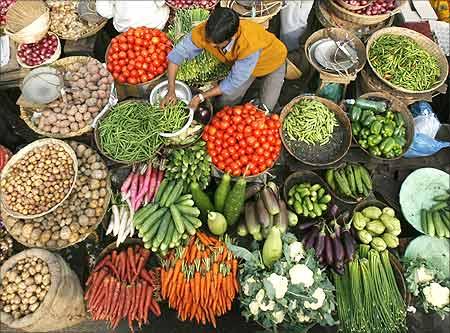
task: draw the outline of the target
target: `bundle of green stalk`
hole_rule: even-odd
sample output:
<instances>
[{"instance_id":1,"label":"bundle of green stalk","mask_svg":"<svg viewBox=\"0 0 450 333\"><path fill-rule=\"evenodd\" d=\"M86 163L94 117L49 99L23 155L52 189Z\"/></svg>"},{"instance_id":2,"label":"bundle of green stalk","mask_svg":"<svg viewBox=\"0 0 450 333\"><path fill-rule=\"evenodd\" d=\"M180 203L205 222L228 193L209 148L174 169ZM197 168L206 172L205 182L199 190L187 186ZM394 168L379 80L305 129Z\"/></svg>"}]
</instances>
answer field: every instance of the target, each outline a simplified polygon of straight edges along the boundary
<instances>
[{"instance_id":1,"label":"bundle of green stalk","mask_svg":"<svg viewBox=\"0 0 450 333\"><path fill-rule=\"evenodd\" d=\"M439 67L437 59L423 48L418 45L414 40L406 36L387 34L378 38L372 45L369 50L369 60L376 72L396 86L415 91L423 91L431 88L438 82L441 71Z\"/></svg>"},{"instance_id":2,"label":"bundle of green stalk","mask_svg":"<svg viewBox=\"0 0 450 333\"><path fill-rule=\"evenodd\" d=\"M116 105L110 111L98 124L98 132L101 148L106 155L115 160L125 162L141 162L153 159L160 147L164 144L166 139L158 134L163 133L172 133L182 128L185 124L189 115L184 103L182 102L163 108L139 101L127 101Z\"/></svg>"},{"instance_id":3,"label":"bundle of green stalk","mask_svg":"<svg viewBox=\"0 0 450 333\"><path fill-rule=\"evenodd\" d=\"M326 107L325 105L318 101L310 99L304 99L293 105L291 112L286 117L283 122L283 129L291 140L300 141L312 145L317 144L324 145L328 143L333 135L334 129L338 124L335 114Z\"/></svg>"},{"instance_id":4,"label":"bundle of green stalk","mask_svg":"<svg viewBox=\"0 0 450 333\"><path fill-rule=\"evenodd\" d=\"M204 50L201 54L190 60L185 61L179 68L177 75L177 79L186 82L187 84L202 83L217 80L225 77L228 73L230 69L228 65L222 63L213 56L205 51ZM201 22L207 20L209 14L208 10L198 8L196 9L184 9L176 11L174 22L170 27L168 33L169 38L176 44L187 34L191 32L196 25Z\"/></svg>"},{"instance_id":5,"label":"bundle of green stalk","mask_svg":"<svg viewBox=\"0 0 450 333\"><path fill-rule=\"evenodd\" d=\"M355 259L347 264L343 275L334 274L340 326L343 333L390 333L407 332L406 323L406 305L399 291L391 264L388 251L377 252L366 245L361 245Z\"/></svg>"}]
</instances>

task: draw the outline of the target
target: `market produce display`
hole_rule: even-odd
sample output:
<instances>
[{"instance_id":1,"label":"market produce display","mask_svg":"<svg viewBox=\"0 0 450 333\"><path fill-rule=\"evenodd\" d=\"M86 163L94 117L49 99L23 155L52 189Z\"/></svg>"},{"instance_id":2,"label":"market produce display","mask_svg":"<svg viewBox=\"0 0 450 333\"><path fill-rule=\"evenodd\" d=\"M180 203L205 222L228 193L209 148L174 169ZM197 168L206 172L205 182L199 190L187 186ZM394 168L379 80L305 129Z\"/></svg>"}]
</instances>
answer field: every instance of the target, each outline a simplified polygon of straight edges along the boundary
<instances>
[{"instance_id":1,"label":"market produce display","mask_svg":"<svg viewBox=\"0 0 450 333\"><path fill-rule=\"evenodd\" d=\"M312 184L308 182L304 182L295 185L290 188L288 192L288 200L287 202L288 206L292 208L297 215L313 218L319 217L328 211L328 205L331 200L331 196L321 184Z\"/></svg>"},{"instance_id":2,"label":"market produce display","mask_svg":"<svg viewBox=\"0 0 450 333\"><path fill-rule=\"evenodd\" d=\"M169 307L177 310L179 319L183 321L195 319L197 323L205 324L209 323L216 327L216 319L231 310L232 304L239 290L239 285L237 280L238 262L234 255L227 249L227 245L222 241L198 231L195 236L191 237L187 245L174 250L164 262L161 271L161 297L168 301Z\"/></svg>"},{"instance_id":3,"label":"market produce display","mask_svg":"<svg viewBox=\"0 0 450 333\"><path fill-rule=\"evenodd\" d=\"M127 83L133 85L144 83L152 80L165 72L168 65L167 54L172 50L172 43L164 32L157 29L153 29L145 27L131 28L118 36L113 38L107 52L107 68L112 74L115 80L121 83Z\"/></svg>"},{"instance_id":4,"label":"market produce display","mask_svg":"<svg viewBox=\"0 0 450 333\"><path fill-rule=\"evenodd\" d=\"M5 167L11 156L12 155L10 151L5 147L1 145L0 146L0 175L2 170Z\"/></svg>"},{"instance_id":5,"label":"market produce display","mask_svg":"<svg viewBox=\"0 0 450 333\"><path fill-rule=\"evenodd\" d=\"M370 244L371 248L381 252L389 248L394 248L398 247L399 243L398 237L401 232L401 225L399 219L396 218L394 210L387 206L381 209L376 206L368 206L361 210L354 213L352 219L352 225L357 231L357 235L360 242L364 244Z\"/></svg>"},{"instance_id":6,"label":"market produce display","mask_svg":"<svg viewBox=\"0 0 450 333\"><path fill-rule=\"evenodd\" d=\"M76 175L75 165L71 155L66 151L63 145L55 143L50 143L31 148L23 157L12 164L7 173L2 175L0 186L0 191L2 194L2 201L12 212L24 215L37 215L48 211L58 205L64 199L71 189Z\"/></svg>"},{"instance_id":7,"label":"market produce display","mask_svg":"<svg viewBox=\"0 0 450 333\"><path fill-rule=\"evenodd\" d=\"M188 112L184 103L180 101L175 105L171 105L165 108L161 108L142 101L124 101L114 106L98 123L97 128L100 148L108 157L118 161L130 163L135 162L141 162L152 160L161 146L165 143L165 139L159 133L172 133L182 128L188 119Z\"/></svg>"},{"instance_id":8,"label":"market produce display","mask_svg":"<svg viewBox=\"0 0 450 333\"><path fill-rule=\"evenodd\" d=\"M328 169L325 173L325 179L332 190L336 192L341 196L347 199L358 201L360 201L367 197L373 188L372 180L369 171L364 166L354 163L356 164L348 164L335 169Z\"/></svg>"},{"instance_id":9,"label":"market produce display","mask_svg":"<svg viewBox=\"0 0 450 333\"><path fill-rule=\"evenodd\" d=\"M49 33L46 36L36 43L23 44L19 44L17 54L20 60L25 64L29 66L37 66L42 64L47 61L55 54L58 47L59 40L55 34Z\"/></svg>"},{"instance_id":10,"label":"market produce display","mask_svg":"<svg viewBox=\"0 0 450 333\"><path fill-rule=\"evenodd\" d=\"M264 253L261 255L261 248L251 253L247 249L235 246L230 246L230 250L237 256L245 260L239 270L240 292L239 296L243 316L248 320L254 320L267 330L279 329L287 332L304 331L317 324L324 326L331 326L336 324L332 316L335 308L334 288L326 274L321 274L318 262L314 258L313 250L305 251L302 244L291 234L285 234L281 242L273 246L283 255L268 269L264 263Z\"/></svg>"},{"instance_id":11,"label":"market produce display","mask_svg":"<svg viewBox=\"0 0 450 333\"><path fill-rule=\"evenodd\" d=\"M206 51L202 51L201 54L193 58L182 63L179 68L177 74L177 79L185 82L188 84L196 84L213 81L223 78L227 75L230 70L229 66L223 63ZM185 9L177 10L172 24L169 29L168 34L169 38L173 41L175 45L180 42L185 35L190 33L195 26L201 22L206 21L209 15L209 10L197 8L199 9Z\"/></svg>"},{"instance_id":12,"label":"market produce display","mask_svg":"<svg viewBox=\"0 0 450 333\"><path fill-rule=\"evenodd\" d=\"M242 106L225 107L215 115L210 125L206 126L202 137L207 143L208 152L212 159L213 164L221 171L232 174L234 176L246 175L246 176L259 174L272 167L280 153L281 145L281 141L278 130L280 126L279 116L275 114L271 115L267 115L256 108L253 104L248 103Z\"/></svg>"},{"instance_id":13,"label":"market produce display","mask_svg":"<svg viewBox=\"0 0 450 333\"><path fill-rule=\"evenodd\" d=\"M345 8L350 9L357 9L364 8L370 5L373 1L374 0L337 0L336 3L337 3L344 6ZM345 4L346 6L343 5Z\"/></svg>"},{"instance_id":14,"label":"market produce display","mask_svg":"<svg viewBox=\"0 0 450 333\"><path fill-rule=\"evenodd\" d=\"M27 257L19 261L3 275L2 280L2 284L0 288L0 311L11 314L16 320L35 312L43 301L50 287L51 281L51 277L48 266L42 259L35 257Z\"/></svg>"},{"instance_id":15,"label":"market produce display","mask_svg":"<svg viewBox=\"0 0 450 333\"><path fill-rule=\"evenodd\" d=\"M200 8L213 9L217 2L217 0L166 0L166 3L170 6L177 9L183 8Z\"/></svg>"},{"instance_id":16,"label":"market produce display","mask_svg":"<svg viewBox=\"0 0 450 333\"><path fill-rule=\"evenodd\" d=\"M110 193L107 168L99 155L91 148L84 144L76 142L69 142L75 152L78 160L78 174L75 185L69 197L54 211L42 217L31 219L16 219L2 212L5 224L12 236L23 244L32 247L43 247L49 249L55 249L62 248L75 243L87 237L100 221L108 207L110 198Z\"/></svg>"},{"instance_id":17,"label":"market produce display","mask_svg":"<svg viewBox=\"0 0 450 333\"><path fill-rule=\"evenodd\" d=\"M184 190L189 189L190 185L195 182L203 189L205 189L209 183L211 172L211 158L208 154L206 148L206 141L200 140L199 142L192 146L181 149L172 149L168 156L166 171L166 179L177 181L182 181Z\"/></svg>"},{"instance_id":18,"label":"market produce display","mask_svg":"<svg viewBox=\"0 0 450 333\"><path fill-rule=\"evenodd\" d=\"M4 227L3 223L2 222L0 218L0 265L1 265L12 255L13 251L13 240L12 238Z\"/></svg>"},{"instance_id":19,"label":"market produce display","mask_svg":"<svg viewBox=\"0 0 450 333\"><path fill-rule=\"evenodd\" d=\"M5 24L6 22L6 14L9 8L12 4L16 2L16 0L0 0L0 26Z\"/></svg>"},{"instance_id":20,"label":"market produce display","mask_svg":"<svg viewBox=\"0 0 450 333\"><path fill-rule=\"evenodd\" d=\"M337 309L340 325L345 332L383 333L396 332L407 332L406 321L406 306L398 288L393 269L391 265L389 251L378 252L367 246L363 245L359 247L358 256L347 264L344 275L334 275L336 289Z\"/></svg>"},{"instance_id":21,"label":"market produce display","mask_svg":"<svg viewBox=\"0 0 450 333\"><path fill-rule=\"evenodd\" d=\"M350 11L358 14L371 16L380 15L386 14L397 8L397 0L376 0L370 1L358 0L342 0L352 5L356 5L361 4L359 5L363 6L365 2L366 7Z\"/></svg>"},{"instance_id":22,"label":"market produce display","mask_svg":"<svg viewBox=\"0 0 450 333\"><path fill-rule=\"evenodd\" d=\"M433 237L434 236L441 238L450 238L450 190L448 190L443 194L438 195L433 198L435 202L433 206L429 209L421 209L421 223L424 233L429 235Z\"/></svg>"},{"instance_id":23,"label":"market produce display","mask_svg":"<svg viewBox=\"0 0 450 333\"><path fill-rule=\"evenodd\" d=\"M134 332L133 323L135 320L140 326L149 322L149 314L150 312L159 317L161 313L157 300L159 296L160 287L160 283L157 271L154 269L151 270L147 268L151 253L147 250L138 245L134 246L130 245L123 248L114 250L99 261L86 282L87 289L85 298L89 312L92 314L94 320L105 320L109 322L109 326L113 329L117 327L122 319L127 319L131 333Z\"/></svg>"},{"instance_id":24,"label":"market produce display","mask_svg":"<svg viewBox=\"0 0 450 333\"><path fill-rule=\"evenodd\" d=\"M372 156L390 159L400 156L406 148L406 127L403 115L399 112L395 112L386 108L386 104L381 101L376 101L361 99L357 99L355 104L352 107L349 114L351 119L353 136L360 146L368 151Z\"/></svg>"},{"instance_id":25,"label":"market produce display","mask_svg":"<svg viewBox=\"0 0 450 333\"><path fill-rule=\"evenodd\" d=\"M368 51L368 59L376 72L394 85L410 90L417 91L421 91L430 89L439 81L440 73L440 69L436 57L432 55L425 49L417 44L414 40L407 36L388 34L384 34L375 40Z\"/></svg>"},{"instance_id":26,"label":"market produce display","mask_svg":"<svg viewBox=\"0 0 450 333\"><path fill-rule=\"evenodd\" d=\"M325 105L318 101L310 99L303 99L294 105L289 113L285 118L283 124L283 131L287 133L288 137L292 140L299 141L312 145L317 144L324 145L328 143L334 132L334 128L338 126L338 122L334 113L328 109Z\"/></svg>"}]
</instances>

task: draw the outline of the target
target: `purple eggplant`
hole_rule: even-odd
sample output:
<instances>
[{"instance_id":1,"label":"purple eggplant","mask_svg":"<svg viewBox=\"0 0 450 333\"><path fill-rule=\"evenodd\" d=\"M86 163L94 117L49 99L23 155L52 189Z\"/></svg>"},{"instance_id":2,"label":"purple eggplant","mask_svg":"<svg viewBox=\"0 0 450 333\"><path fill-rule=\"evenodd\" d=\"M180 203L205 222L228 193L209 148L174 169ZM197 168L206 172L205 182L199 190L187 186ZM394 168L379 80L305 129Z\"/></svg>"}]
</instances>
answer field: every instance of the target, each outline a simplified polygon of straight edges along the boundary
<instances>
[{"instance_id":1,"label":"purple eggplant","mask_svg":"<svg viewBox=\"0 0 450 333\"><path fill-rule=\"evenodd\" d=\"M325 230L325 226L323 226L317 238L317 240L315 244L315 251L316 257L321 257L324 251L325 247L325 239L326 235Z\"/></svg>"},{"instance_id":2,"label":"purple eggplant","mask_svg":"<svg viewBox=\"0 0 450 333\"><path fill-rule=\"evenodd\" d=\"M311 221L313 222L300 223L298 224L298 228L300 231L304 231L312 227L318 222L314 221Z\"/></svg>"},{"instance_id":3,"label":"purple eggplant","mask_svg":"<svg viewBox=\"0 0 450 333\"><path fill-rule=\"evenodd\" d=\"M349 261L353 259L353 257L355 250L355 246L354 239L347 228L342 232L342 236L341 238L343 242L344 249L345 255L345 259Z\"/></svg>"},{"instance_id":4,"label":"purple eggplant","mask_svg":"<svg viewBox=\"0 0 450 333\"><path fill-rule=\"evenodd\" d=\"M341 236L341 227L336 221L335 219L334 221L334 232L337 238L340 238Z\"/></svg>"},{"instance_id":5,"label":"purple eggplant","mask_svg":"<svg viewBox=\"0 0 450 333\"><path fill-rule=\"evenodd\" d=\"M306 249L308 249L313 248L316 242L319 232L320 231L318 226L314 226L310 232L308 238L303 242Z\"/></svg>"},{"instance_id":6,"label":"purple eggplant","mask_svg":"<svg viewBox=\"0 0 450 333\"><path fill-rule=\"evenodd\" d=\"M334 253L334 257L336 261L343 261L344 259L344 248L340 238L335 235L334 233L330 235L332 242Z\"/></svg>"},{"instance_id":7,"label":"purple eggplant","mask_svg":"<svg viewBox=\"0 0 450 333\"><path fill-rule=\"evenodd\" d=\"M337 215L338 211L338 206L335 204L334 204L331 206L330 213L334 218Z\"/></svg>"},{"instance_id":8,"label":"purple eggplant","mask_svg":"<svg viewBox=\"0 0 450 333\"><path fill-rule=\"evenodd\" d=\"M333 247L332 241L330 236L325 236L325 250L324 248L325 254L325 260L327 264L327 265L331 266L333 263L334 262Z\"/></svg>"}]
</instances>

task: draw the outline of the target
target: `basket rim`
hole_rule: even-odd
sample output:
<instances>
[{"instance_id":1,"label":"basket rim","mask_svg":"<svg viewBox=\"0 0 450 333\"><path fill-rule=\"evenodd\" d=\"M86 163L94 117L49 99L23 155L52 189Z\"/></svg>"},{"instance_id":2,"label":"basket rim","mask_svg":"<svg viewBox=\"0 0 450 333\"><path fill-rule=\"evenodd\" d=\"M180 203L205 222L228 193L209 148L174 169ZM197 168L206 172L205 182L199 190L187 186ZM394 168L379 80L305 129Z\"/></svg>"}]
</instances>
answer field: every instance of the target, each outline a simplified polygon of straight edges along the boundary
<instances>
[{"instance_id":1,"label":"basket rim","mask_svg":"<svg viewBox=\"0 0 450 333\"><path fill-rule=\"evenodd\" d=\"M280 114L280 119L281 125L279 129L279 133L284 147L289 153L289 154L302 163L313 166L327 166L332 165L336 163L342 159L348 152L350 148L352 139L351 128L351 122L347 115L340 106L333 102L327 99L315 95L303 94L305 95L300 95L291 100L289 103L284 106ZM347 123L343 125L348 125L348 130L341 124L339 126L344 128L347 135L348 143L342 155L336 159L327 163L314 163L297 156L291 149L284 138L283 131L283 126L284 118L290 113L293 106L295 104L303 99L309 99L316 100L325 105L331 111L336 115L339 114L343 117L345 123ZM331 109L328 105L332 105Z\"/></svg>"},{"instance_id":2,"label":"basket rim","mask_svg":"<svg viewBox=\"0 0 450 333\"><path fill-rule=\"evenodd\" d=\"M74 171L73 179L69 190L61 201L48 210L39 214L27 215L15 212L9 207L6 204L2 199L4 195L1 185L0 187L0 199L2 210L4 210L10 215L15 218L24 219L32 219L44 216L56 210L71 194L75 186L78 174L78 162L74 150L64 141L52 138L45 138L34 141L23 148L11 157L3 169L0 176L0 180L4 180L9 174L9 170L27 154L35 149L46 145L53 144L61 146L64 150L71 157Z\"/></svg>"},{"instance_id":3,"label":"basket rim","mask_svg":"<svg viewBox=\"0 0 450 333\"><path fill-rule=\"evenodd\" d=\"M58 34L56 31L55 33L60 39L74 41L85 38L90 37L94 35L102 29L107 24L108 20L104 19L97 24L92 28L84 33L85 34L80 34L75 37L70 37L66 35L62 34ZM50 18L50 24L51 22L51 16Z\"/></svg>"},{"instance_id":4,"label":"basket rim","mask_svg":"<svg viewBox=\"0 0 450 333\"><path fill-rule=\"evenodd\" d=\"M387 27L374 32L367 41L366 54L367 62L372 70L379 79L390 87L401 92L411 94L415 94L432 93L443 85L447 78L449 71L449 64L441 48L432 40L423 34L407 28L397 27ZM419 91L411 90L392 84L391 82L383 78L374 68L369 58L369 51L374 42L383 35L388 34L400 35L408 37L417 43L420 48L427 49L429 48L437 53L436 55L428 53L436 59L441 71L441 77L437 83L432 87L428 89ZM424 44L428 44L427 47L422 46L416 41L420 40ZM443 63L444 68L440 68Z\"/></svg>"}]
</instances>

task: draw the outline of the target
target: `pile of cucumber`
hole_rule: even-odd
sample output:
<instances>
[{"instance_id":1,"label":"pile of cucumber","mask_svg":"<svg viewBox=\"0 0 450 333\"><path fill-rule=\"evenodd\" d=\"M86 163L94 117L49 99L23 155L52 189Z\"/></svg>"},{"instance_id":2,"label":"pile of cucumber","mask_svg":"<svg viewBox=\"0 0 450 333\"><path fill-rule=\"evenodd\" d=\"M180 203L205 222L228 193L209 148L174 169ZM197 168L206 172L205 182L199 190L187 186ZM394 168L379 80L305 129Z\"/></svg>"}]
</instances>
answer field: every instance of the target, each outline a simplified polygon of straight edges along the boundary
<instances>
[{"instance_id":1,"label":"pile of cucumber","mask_svg":"<svg viewBox=\"0 0 450 333\"><path fill-rule=\"evenodd\" d=\"M372 181L368 170L364 166L357 164L348 164L336 169L328 169L325 174L326 181L333 191L334 191L340 196L353 199L359 201L367 197L373 188Z\"/></svg>"},{"instance_id":2,"label":"pile of cucumber","mask_svg":"<svg viewBox=\"0 0 450 333\"><path fill-rule=\"evenodd\" d=\"M198 218L200 211L194 204L191 194L182 195L184 185L182 181L175 182L165 179L161 184L155 197L154 202L142 208L136 212L133 221L135 228L139 231L138 236L143 240L145 248L150 249L154 252L159 252L164 256L169 249L177 247L180 243L182 239L187 239L190 235L194 235L202 223Z\"/></svg>"},{"instance_id":3,"label":"pile of cucumber","mask_svg":"<svg viewBox=\"0 0 450 333\"><path fill-rule=\"evenodd\" d=\"M314 218L322 216L328 209L328 205L331 200L331 196L321 184L311 184L307 182L292 186L288 192L288 205L293 208L296 214L306 217Z\"/></svg>"},{"instance_id":4,"label":"pile of cucumber","mask_svg":"<svg viewBox=\"0 0 450 333\"><path fill-rule=\"evenodd\" d=\"M430 236L434 237L445 238L450 238L450 189L445 194L439 195L434 197L435 204L429 209L421 209L421 223L423 231Z\"/></svg>"}]
</instances>

